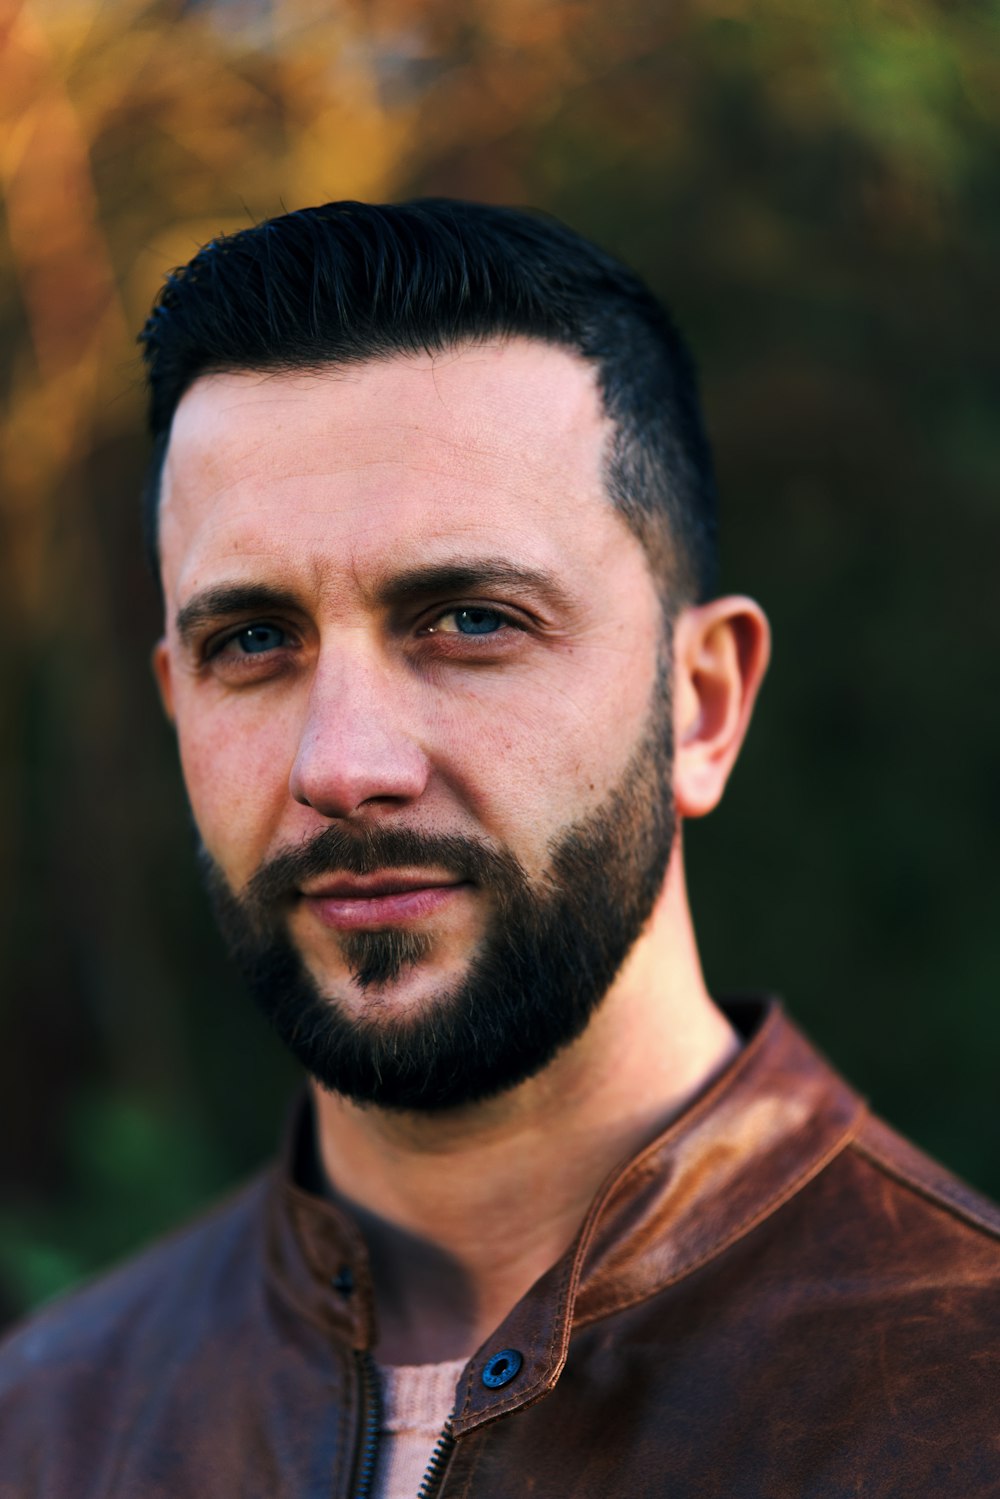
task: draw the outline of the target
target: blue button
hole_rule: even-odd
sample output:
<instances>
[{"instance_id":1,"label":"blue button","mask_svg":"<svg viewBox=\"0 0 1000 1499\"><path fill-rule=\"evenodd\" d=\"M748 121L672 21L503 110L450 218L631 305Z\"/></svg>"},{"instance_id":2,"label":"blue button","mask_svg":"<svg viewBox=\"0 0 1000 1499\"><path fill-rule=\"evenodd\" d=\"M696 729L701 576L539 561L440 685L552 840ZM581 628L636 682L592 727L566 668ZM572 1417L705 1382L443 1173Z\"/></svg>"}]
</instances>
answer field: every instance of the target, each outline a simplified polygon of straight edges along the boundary
<instances>
[{"instance_id":1,"label":"blue button","mask_svg":"<svg viewBox=\"0 0 1000 1499\"><path fill-rule=\"evenodd\" d=\"M507 1349L490 1356L482 1371L482 1383L489 1388L499 1388L505 1386L518 1374L523 1362L522 1355L515 1349Z\"/></svg>"}]
</instances>

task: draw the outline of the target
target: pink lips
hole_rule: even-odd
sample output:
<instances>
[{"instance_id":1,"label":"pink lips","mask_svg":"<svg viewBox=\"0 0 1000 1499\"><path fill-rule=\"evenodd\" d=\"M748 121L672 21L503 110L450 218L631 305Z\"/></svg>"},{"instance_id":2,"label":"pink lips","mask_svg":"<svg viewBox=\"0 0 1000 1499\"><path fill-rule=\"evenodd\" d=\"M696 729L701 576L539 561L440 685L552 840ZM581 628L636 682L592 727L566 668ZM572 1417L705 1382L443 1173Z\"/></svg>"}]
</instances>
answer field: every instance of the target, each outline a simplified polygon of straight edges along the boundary
<instances>
[{"instance_id":1,"label":"pink lips","mask_svg":"<svg viewBox=\"0 0 1000 1499\"><path fill-rule=\"evenodd\" d=\"M432 914L453 899L458 891L465 888L465 882L435 876L427 871L413 874L381 872L377 875L363 877L335 876L301 893L304 901L324 925L342 930L383 926L421 918Z\"/></svg>"}]
</instances>

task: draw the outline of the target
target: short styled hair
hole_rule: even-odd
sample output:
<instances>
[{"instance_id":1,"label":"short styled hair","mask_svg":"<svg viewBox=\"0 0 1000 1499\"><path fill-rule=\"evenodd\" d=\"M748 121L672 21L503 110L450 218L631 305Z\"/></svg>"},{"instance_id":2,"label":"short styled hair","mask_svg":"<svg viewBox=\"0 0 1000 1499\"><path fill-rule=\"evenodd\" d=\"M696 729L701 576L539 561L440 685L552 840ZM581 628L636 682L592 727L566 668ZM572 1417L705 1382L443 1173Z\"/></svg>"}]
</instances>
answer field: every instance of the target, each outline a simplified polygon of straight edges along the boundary
<instances>
[{"instance_id":1,"label":"short styled hair","mask_svg":"<svg viewBox=\"0 0 1000 1499\"><path fill-rule=\"evenodd\" d=\"M604 471L608 494L647 551L654 573L673 606L710 598L717 584L716 496L710 451L702 423L691 356L663 306L636 275L607 253L548 215L448 199L423 199L390 205L338 202L295 211L210 242L186 265L169 275L139 338L147 368L154 449L144 494L144 528L151 561L156 562L159 483L174 413L184 392L203 374L242 371L312 371L408 353L437 352L469 344L522 335L575 353L593 366L612 437Z\"/></svg>"}]
</instances>

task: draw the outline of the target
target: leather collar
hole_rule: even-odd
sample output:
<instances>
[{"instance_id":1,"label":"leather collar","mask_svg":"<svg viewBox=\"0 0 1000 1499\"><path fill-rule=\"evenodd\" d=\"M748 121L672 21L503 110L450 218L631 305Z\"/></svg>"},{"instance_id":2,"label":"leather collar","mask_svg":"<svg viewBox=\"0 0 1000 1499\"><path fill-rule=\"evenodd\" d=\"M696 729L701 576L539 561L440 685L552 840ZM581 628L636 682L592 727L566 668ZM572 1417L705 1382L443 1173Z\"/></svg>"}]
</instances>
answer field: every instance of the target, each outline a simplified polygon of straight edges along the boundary
<instances>
[{"instance_id":1,"label":"leather collar","mask_svg":"<svg viewBox=\"0 0 1000 1499\"><path fill-rule=\"evenodd\" d=\"M465 1368L453 1425L457 1436L542 1396L555 1385L565 1363L571 1330L642 1301L704 1265L781 1206L851 1141L866 1114L864 1104L809 1044L774 1001L728 1001L721 1006L746 1039L743 1049L721 1076L650 1144L615 1171L598 1193L572 1247L536 1283ZM270 1180L268 1212L269 1269L274 1289L299 1312L357 1350L372 1348L376 1340L373 1289L365 1244L351 1218L315 1190L312 1111L307 1094L296 1104L282 1157ZM524 1362L518 1378L502 1389L486 1388L480 1375L492 1353L517 1348Z\"/></svg>"}]
</instances>

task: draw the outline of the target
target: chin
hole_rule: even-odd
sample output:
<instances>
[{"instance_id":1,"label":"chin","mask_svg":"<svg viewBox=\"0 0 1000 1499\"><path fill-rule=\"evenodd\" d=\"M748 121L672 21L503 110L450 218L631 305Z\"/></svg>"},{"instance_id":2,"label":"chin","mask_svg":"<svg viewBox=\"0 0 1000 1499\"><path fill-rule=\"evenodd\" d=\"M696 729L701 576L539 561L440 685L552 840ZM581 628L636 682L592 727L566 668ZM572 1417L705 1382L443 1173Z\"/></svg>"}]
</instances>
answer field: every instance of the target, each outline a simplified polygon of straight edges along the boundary
<instances>
[{"instance_id":1,"label":"chin","mask_svg":"<svg viewBox=\"0 0 1000 1499\"><path fill-rule=\"evenodd\" d=\"M387 1021L399 1021L411 1014L425 1013L442 1003L442 997L454 993L468 976L468 965L446 964L425 960L405 967L394 974L362 977L344 968L334 975L312 972L313 980L320 995L350 1018L378 1022L380 1017Z\"/></svg>"}]
</instances>

